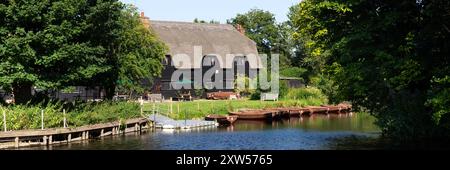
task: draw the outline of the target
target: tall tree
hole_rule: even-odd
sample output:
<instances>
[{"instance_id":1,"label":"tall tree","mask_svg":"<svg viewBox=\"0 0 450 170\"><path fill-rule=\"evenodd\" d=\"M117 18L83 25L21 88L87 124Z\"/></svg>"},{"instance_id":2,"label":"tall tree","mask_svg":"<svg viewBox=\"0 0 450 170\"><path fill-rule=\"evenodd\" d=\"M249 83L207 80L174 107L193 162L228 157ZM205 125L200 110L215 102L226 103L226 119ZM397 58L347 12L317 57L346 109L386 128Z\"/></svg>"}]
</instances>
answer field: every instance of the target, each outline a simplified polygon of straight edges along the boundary
<instances>
[{"instance_id":1,"label":"tall tree","mask_svg":"<svg viewBox=\"0 0 450 170\"><path fill-rule=\"evenodd\" d=\"M94 28L101 20L94 20L99 17L95 12L98 7L106 4L109 2L97 1L75 1L61 0L57 1L43 0L12 0L8 1L1 1L0 7L0 85L5 89L12 88L15 96L16 103L24 103L30 100L32 86L37 86L46 89L57 89L74 82L85 81L91 78L95 75L106 71L110 69L105 63L105 58L98 56L105 52L105 48L94 43L88 38L92 31L101 28ZM97 14L106 13L110 11L97 12Z\"/></svg>"},{"instance_id":2,"label":"tall tree","mask_svg":"<svg viewBox=\"0 0 450 170\"><path fill-rule=\"evenodd\" d=\"M128 6L123 10L119 21L123 28L120 31L120 36L118 40L118 44L117 53L119 69L116 87L122 91L130 93L134 92L138 92L142 93L148 86L142 82L146 80L150 82L155 77L159 76L163 68L161 62L164 58L168 48L160 41L150 27L148 27L142 23L140 16L135 8Z\"/></svg>"},{"instance_id":3,"label":"tall tree","mask_svg":"<svg viewBox=\"0 0 450 170\"><path fill-rule=\"evenodd\" d=\"M234 18L228 20L229 23L235 25L235 26L240 25L244 27L247 36L251 39L256 42L258 47L258 51L267 54L271 54L272 50L274 50L274 46L277 42L278 31L276 21L274 15L268 11L264 11L259 9L253 9L248 12L244 14L239 14Z\"/></svg>"},{"instance_id":4,"label":"tall tree","mask_svg":"<svg viewBox=\"0 0 450 170\"><path fill-rule=\"evenodd\" d=\"M126 6L117 0L98 0L94 1L88 0L73 1L67 0L13 0L0 2L0 86L4 89L12 89L15 96L16 103L22 104L30 101L32 85L44 89L59 89L69 86L100 86L107 90L107 98L112 98L116 90L119 81L128 82L122 86L128 89L139 90L140 80L160 74L161 60L165 53L165 47L152 32L143 26L139 19L136 10Z\"/></svg>"}]
</instances>

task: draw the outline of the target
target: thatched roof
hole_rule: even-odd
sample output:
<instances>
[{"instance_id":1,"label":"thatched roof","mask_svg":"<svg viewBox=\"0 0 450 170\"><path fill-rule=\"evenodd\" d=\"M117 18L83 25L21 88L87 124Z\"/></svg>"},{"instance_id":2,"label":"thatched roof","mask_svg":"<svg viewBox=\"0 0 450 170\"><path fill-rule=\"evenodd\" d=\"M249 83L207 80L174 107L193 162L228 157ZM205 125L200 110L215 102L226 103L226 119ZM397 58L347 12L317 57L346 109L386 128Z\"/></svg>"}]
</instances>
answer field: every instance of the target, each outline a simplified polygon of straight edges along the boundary
<instances>
[{"instance_id":1,"label":"thatched roof","mask_svg":"<svg viewBox=\"0 0 450 170\"><path fill-rule=\"evenodd\" d=\"M262 68L261 60L258 55L256 43L248 38L237 30L232 25L226 24L213 24L195 23L179 22L157 21L150 20L148 24L154 30L161 40L167 44L170 51L169 53L172 57L175 67L180 69L201 68L203 56L212 55L217 57L222 68L232 68L233 64L233 60L235 56L246 56L251 69ZM195 49L200 47L202 48L196 53L194 53Z\"/></svg>"}]
</instances>

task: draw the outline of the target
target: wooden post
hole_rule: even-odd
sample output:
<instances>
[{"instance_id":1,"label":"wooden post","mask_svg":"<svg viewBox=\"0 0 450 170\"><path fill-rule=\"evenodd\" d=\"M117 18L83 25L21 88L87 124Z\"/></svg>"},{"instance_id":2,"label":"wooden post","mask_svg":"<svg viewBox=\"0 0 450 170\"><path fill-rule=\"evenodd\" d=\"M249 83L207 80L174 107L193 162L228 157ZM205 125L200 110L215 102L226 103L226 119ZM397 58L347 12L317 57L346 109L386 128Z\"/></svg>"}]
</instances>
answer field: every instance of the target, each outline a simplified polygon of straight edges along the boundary
<instances>
[{"instance_id":1,"label":"wooden post","mask_svg":"<svg viewBox=\"0 0 450 170\"><path fill-rule=\"evenodd\" d=\"M104 134L104 129L101 129L101 133L100 136L101 138Z\"/></svg>"},{"instance_id":2,"label":"wooden post","mask_svg":"<svg viewBox=\"0 0 450 170\"><path fill-rule=\"evenodd\" d=\"M41 130L44 130L44 110L41 110Z\"/></svg>"},{"instance_id":3,"label":"wooden post","mask_svg":"<svg viewBox=\"0 0 450 170\"><path fill-rule=\"evenodd\" d=\"M170 114L173 114L173 106L172 97L170 97Z\"/></svg>"},{"instance_id":4,"label":"wooden post","mask_svg":"<svg viewBox=\"0 0 450 170\"><path fill-rule=\"evenodd\" d=\"M82 138L80 139L84 140L85 138L85 132L82 132Z\"/></svg>"},{"instance_id":5,"label":"wooden post","mask_svg":"<svg viewBox=\"0 0 450 170\"><path fill-rule=\"evenodd\" d=\"M161 112L160 106L161 108L161 104L156 103L156 112L162 115L167 114L165 113L162 111Z\"/></svg>"},{"instance_id":6,"label":"wooden post","mask_svg":"<svg viewBox=\"0 0 450 170\"><path fill-rule=\"evenodd\" d=\"M44 136L43 139L43 145L47 145L47 136Z\"/></svg>"},{"instance_id":7,"label":"wooden post","mask_svg":"<svg viewBox=\"0 0 450 170\"><path fill-rule=\"evenodd\" d=\"M63 109L64 121L64 128L67 128L67 122L66 117L66 113L65 109Z\"/></svg>"},{"instance_id":8,"label":"wooden post","mask_svg":"<svg viewBox=\"0 0 450 170\"><path fill-rule=\"evenodd\" d=\"M66 141L71 142L71 134L68 134L68 140Z\"/></svg>"},{"instance_id":9,"label":"wooden post","mask_svg":"<svg viewBox=\"0 0 450 170\"><path fill-rule=\"evenodd\" d=\"M137 123L135 125L135 132L139 131L138 130L138 126L139 127Z\"/></svg>"},{"instance_id":10,"label":"wooden post","mask_svg":"<svg viewBox=\"0 0 450 170\"><path fill-rule=\"evenodd\" d=\"M170 105L166 106L168 107L167 110L168 115L170 115L171 114L170 109Z\"/></svg>"},{"instance_id":11,"label":"wooden post","mask_svg":"<svg viewBox=\"0 0 450 170\"><path fill-rule=\"evenodd\" d=\"M15 137L15 147L18 148L19 146L19 141L20 143L19 138L20 137Z\"/></svg>"},{"instance_id":12,"label":"wooden post","mask_svg":"<svg viewBox=\"0 0 450 170\"><path fill-rule=\"evenodd\" d=\"M153 109L152 110L153 114L156 114L155 109L155 102L153 102Z\"/></svg>"},{"instance_id":13,"label":"wooden post","mask_svg":"<svg viewBox=\"0 0 450 170\"><path fill-rule=\"evenodd\" d=\"M143 113L143 104L144 104L142 96L141 95L140 102L140 108L141 116Z\"/></svg>"},{"instance_id":14,"label":"wooden post","mask_svg":"<svg viewBox=\"0 0 450 170\"><path fill-rule=\"evenodd\" d=\"M52 145L52 135L50 135L49 138L48 144L51 145Z\"/></svg>"},{"instance_id":15,"label":"wooden post","mask_svg":"<svg viewBox=\"0 0 450 170\"><path fill-rule=\"evenodd\" d=\"M86 131L85 138L85 139L89 139L89 131Z\"/></svg>"},{"instance_id":16,"label":"wooden post","mask_svg":"<svg viewBox=\"0 0 450 170\"><path fill-rule=\"evenodd\" d=\"M6 119L6 113L4 109L3 112L3 122L4 128L4 132L7 132L7 128Z\"/></svg>"}]
</instances>

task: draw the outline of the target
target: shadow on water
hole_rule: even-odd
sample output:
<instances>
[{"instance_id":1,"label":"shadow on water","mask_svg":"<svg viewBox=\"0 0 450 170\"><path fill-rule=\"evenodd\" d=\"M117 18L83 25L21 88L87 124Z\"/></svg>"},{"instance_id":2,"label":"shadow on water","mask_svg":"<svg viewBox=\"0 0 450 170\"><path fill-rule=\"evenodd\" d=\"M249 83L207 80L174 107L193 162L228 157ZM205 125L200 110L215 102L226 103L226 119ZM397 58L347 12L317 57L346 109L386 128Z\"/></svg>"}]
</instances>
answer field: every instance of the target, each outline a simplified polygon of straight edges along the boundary
<instances>
[{"instance_id":1,"label":"shadow on water","mask_svg":"<svg viewBox=\"0 0 450 170\"><path fill-rule=\"evenodd\" d=\"M238 120L234 126L228 128L236 129L240 131L247 130L262 130L284 128L294 128L301 129L305 131L333 132L340 131L363 132L380 132L379 128L374 124L375 118L365 113L356 114L352 113L353 114L325 115L316 115L309 117L304 117L287 119L283 119L279 121L267 122L260 121Z\"/></svg>"},{"instance_id":2,"label":"shadow on water","mask_svg":"<svg viewBox=\"0 0 450 170\"><path fill-rule=\"evenodd\" d=\"M408 141L410 142L399 142L392 139L387 138L383 137L378 137L356 136L346 136L348 137L334 138L330 139L332 145L330 145L330 149L335 150L450 150L450 141L446 140L423 140L414 142Z\"/></svg>"}]
</instances>

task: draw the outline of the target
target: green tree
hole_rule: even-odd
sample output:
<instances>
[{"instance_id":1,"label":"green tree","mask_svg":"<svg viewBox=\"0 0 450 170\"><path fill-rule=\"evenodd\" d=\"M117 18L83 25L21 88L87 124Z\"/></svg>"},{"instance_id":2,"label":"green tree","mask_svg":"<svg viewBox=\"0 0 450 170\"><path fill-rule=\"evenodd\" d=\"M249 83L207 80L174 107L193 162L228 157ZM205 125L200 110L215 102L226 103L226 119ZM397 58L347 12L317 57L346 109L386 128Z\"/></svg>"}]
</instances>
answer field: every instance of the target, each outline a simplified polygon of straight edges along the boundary
<instances>
[{"instance_id":1,"label":"green tree","mask_svg":"<svg viewBox=\"0 0 450 170\"><path fill-rule=\"evenodd\" d=\"M122 26L118 43L117 53L119 68L119 75L117 80L118 84L117 85L120 90L128 93L137 92L141 93L145 91L146 85L142 82L146 80L150 81L155 77L159 76L163 68L161 63L167 51L167 47L158 39L153 31L150 27L148 28L143 24L136 9L128 5L123 11L119 21Z\"/></svg>"},{"instance_id":2,"label":"green tree","mask_svg":"<svg viewBox=\"0 0 450 170\"><path fill-rule=\"evenodd\" d=\"M105 52L105 48L90 41L89 35L93 33L89 31L101 29L95 27L98 23L92 22L101 17L96 15L100 7L115 2L97 1L73 1L61 0L57 1L41 0L16 0L12 1L0 1L0 85L5 89L12 89L14 93L16 103L25 103L31 99L31 90L32 86L36 86L46 89L57 89L76 82L86 81L92 78L96 74L105 72L110 69L108 65L105 65L106 59L99 56ZM107 14L110 10L101 12ZM109 7L115 8L117 5Z\"/></svg>"},{"instance_id":3,"label":"green tree","mask_svg":"<svg viewBox=\"0 0 450 170\"><path fill-rule=\"evenodd\" d=\"M196 23L205 23L207 22L203 20L199 20L198 18L195 18L193 22Z\"/></svg>"},{"instance_id":4,"label":"green tree","mask_svg":"<svg viewBox=\"0 0 450 170\"><path fill-rule=\"evenodd\" d=\"M268 11L264 11L259 9L253 9L248 12L244 14L239 14L234 18L227 21L235 26L240 25L244 28L247 36L251 39L256 42L258 47L258 51L270 55L277 41L278 31L276 21L274 15Z\"/></svg>"},{"instance_id":5,"label":"green tree","mask_svg":"<svg viewBox=\"0 0 450 170\"><path fill-rule=\"evenodd\" d=\"M280 76L291 77L295 77L304 79L304 75L307 71L306 69L298 67L288 67L290 68L281 69L280 72Z\"/></svg>"},{"instance_id":6,"label":"green tree","mask_svg":"<svg viewBox=\"0 0 450 170\"><path fill-rule=\"evenodd\" d=\"M45 90L62 89L68 86L100 86L107 90L107 98L111 99L115 92L119 82L126 82L120 86L131 91L142 89L140 80L159 75L162 67L161 60L165 53L165 47L156 37L153 32L143 26L135 9L126 6L117 0L99 0L95 1L85 0L76 1L62 0L51 1L47 0L19 0L15 1L0 1L0 86L4 89L10 89L14 92L16 103L22 104L28 102L32 98L31 88L35 86Z\"/></svg>"},{"instance_id":7,"label":"green tree","mask_svg":"<svg viewBox=\"0 0 450 170\"><path fill-rule=\"evenodd\" d=\"M208 22L207 22L204 20L200 20L197 18L196 18L192 21L195 23L205 23L216 24L220 24L220 22L219 21L211 20Z\"/></svg>"},{"instance_id":8,"label":"green tree","mask_svg":"<svg viewBox=\"0 0 450 170\"><path fill-rule=\"evenodd\" d=\"M432 137L444 137L448 138L450 133L448 104L449 84L448 78L450 74L449 61L449 28L450 2L445 0L399 1L371 1L305 0L295 7L296 11L292 18L296 31L295 36L305 39L306 57L316 63L321 72L330 75L337 88L339 95L344 99L352 101L354 105L369 109L378 119L377 123L386 135L404 140L417 139Z\"/></svg>"}]
</instances>

